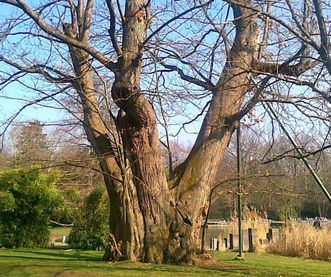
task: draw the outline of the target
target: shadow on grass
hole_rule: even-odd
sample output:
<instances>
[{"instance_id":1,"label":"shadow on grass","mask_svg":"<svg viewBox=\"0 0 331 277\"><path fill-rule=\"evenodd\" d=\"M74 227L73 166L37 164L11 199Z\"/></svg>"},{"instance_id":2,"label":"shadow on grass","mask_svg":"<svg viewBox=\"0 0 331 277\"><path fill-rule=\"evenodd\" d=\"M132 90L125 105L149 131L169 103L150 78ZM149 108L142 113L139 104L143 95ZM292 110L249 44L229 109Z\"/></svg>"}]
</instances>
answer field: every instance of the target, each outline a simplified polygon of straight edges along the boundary
<instances>
[{"instance_id":1,"label":"shadow on grass","mask_svg":"<svg viewBox=\"0 0 331 277\"><path fill-rule=\"evenodd\" d=\"M120 264L98 263L86 265L72 263L67 265L59 264L46 264L8 265L4 268L2 268L2 276L6 276L12 273L19 272L23 273L26 272L32 276L35 274L42 273L51 274L54 276L60 276L63 274L75 274L79 273L90 274L88 276L93 276L93 273L96 274L101 272L109 274L120 273L124 276L134 276L138 273L148 276L152 274L159 275L168 273L176 276L179 274L186 274L190 276L196 275L200 276L204 276L212 274L219 274L222 276L231 276L235 274L241 274L239 275L250 273L239 269L222 268L214 269L207 269L203 267L187 266L171 266L157 267L141 264L143 265L132 264L128 263L124 265Z\"/></svg>"},{"instance_id":2,"label":"shadow on grass","mask_svg":"<svg viewBox=\"0 0 331 277\"><path fill-rule=\"evenodd\" d=\"M59 254L59 251L53 251L55 250L44 248L46 249L9 249L7 250L14 254L18 254L17 256L13 255L11 256L14 257L36 259L40 258L41 259L45 259L54 260L55 258L59 258L62 260L70 260L93 261L101 261L103 254L101 251L99 256L96 256L96 252L83 251L79 250L62 250ZM39 256L48 256L49 258L44 257L46 258L38 257ZM1 257L5 257L8 255L1 255L1 251L0 254ZM21 254L27 254L25 255L19 255Z\"/></svg>"},{"instance_id":3,"label":"shadow on grass","mask_svg":"<svg viewBox=\"0 0 331 277\"><path fill-rule=\"evenodd\" d=\"M53 274L57 273L61 276L71 272L75 273L86 272L100 272L105 273L109 272L118 273L123 273L123 275L134 276L138 273L148 276L151 274L162 274L167 274L176 276L176 274L193 275L202 276L212 274L218 274L221 276L242 276L242 274L249 274L255 271L255 268L249 267L243 264L232 264L227 261L217 261L200 264L193 266L164 264L160 265L156 265L139 263L132 263L128 261L110 263L100 262L103 252L74 250L65 250L57 251L50 249L5 249L0 251L1 273L7 275L12 272L23 272L32 273L49 272L54 276Z\"/></svg>"}]
</instances>

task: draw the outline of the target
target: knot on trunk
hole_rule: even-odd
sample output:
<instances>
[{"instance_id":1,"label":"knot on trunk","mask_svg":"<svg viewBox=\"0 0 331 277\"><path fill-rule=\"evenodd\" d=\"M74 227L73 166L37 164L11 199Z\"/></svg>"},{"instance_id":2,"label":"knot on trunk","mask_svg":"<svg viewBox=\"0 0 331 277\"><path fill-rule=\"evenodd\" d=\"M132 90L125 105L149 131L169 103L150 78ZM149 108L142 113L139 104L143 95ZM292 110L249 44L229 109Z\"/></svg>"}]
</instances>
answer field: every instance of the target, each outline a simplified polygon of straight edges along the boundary
<instances>
[{"instance_id":1,"label":"knot on trunk","mask_svg":"<svg viewBox=\"0 0 331 277\"><path fill-rule=\"evenodd\" d=\"M113 99L118 106L124 110L127 110L125 109L130 103L132 104L135 102L141 93L139 87L135 86L130 87L121 82L118 82L113 85L111 94Z\"/></svg>"},{"instance_id":2,"label":"knot on trunk","mask_svg":"<svg viewBox=\"0 0 331 277\"><path fill-rule=\"evenodd\" d=\"M112 97L118 107L124 111L126 115L122 120L125 119L125 123L122 125L125 125L126 129L130 130L132 136L141 132L147 132L151 135L153 135L155 130L156 122L156 118L155 113L152 106L148 100L142 94L140 89L138 85L129 86L125 84L121 81L117 81L113 86L112 91ZM144 128L147 130L142 130Z\"/></svg>"}]
</instances>

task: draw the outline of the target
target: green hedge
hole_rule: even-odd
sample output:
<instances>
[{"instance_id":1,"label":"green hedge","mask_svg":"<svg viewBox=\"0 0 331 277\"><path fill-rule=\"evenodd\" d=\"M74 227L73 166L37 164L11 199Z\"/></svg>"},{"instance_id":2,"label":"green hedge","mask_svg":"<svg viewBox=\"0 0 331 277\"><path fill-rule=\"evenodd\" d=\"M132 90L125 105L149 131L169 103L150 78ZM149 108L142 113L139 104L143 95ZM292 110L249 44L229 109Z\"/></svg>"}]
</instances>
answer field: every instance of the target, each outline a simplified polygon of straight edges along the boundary
<instances>
[{"instance_id":1,"label":"green hedge","mask_svg":"<svg viewBox=\"0 0 331 277\"><path fill-rule=\"evenodd\" d=\"M56 175L50 174L46 174L36 169L20 169L0 172L0 245L10 248L15 247L24 247L47 246L49 239L48 223L51 216L61 205L63 200L55 186Z\"/></svg>"},{"instance_id":2,"label":"green hedge","mask_svg":"<svg viewBox=\"0 0 331 277\"><path fill-rule=\"evenodd\" d=\"M70 233L68 242L72 248L76 248L94 250L99 250L104 248L108 239L109 225L109 202L104 189L101 187L97 187L87 196L83 204L80 208L77 215L75 220L74 225Z\"/></svg>"}]
</instances>

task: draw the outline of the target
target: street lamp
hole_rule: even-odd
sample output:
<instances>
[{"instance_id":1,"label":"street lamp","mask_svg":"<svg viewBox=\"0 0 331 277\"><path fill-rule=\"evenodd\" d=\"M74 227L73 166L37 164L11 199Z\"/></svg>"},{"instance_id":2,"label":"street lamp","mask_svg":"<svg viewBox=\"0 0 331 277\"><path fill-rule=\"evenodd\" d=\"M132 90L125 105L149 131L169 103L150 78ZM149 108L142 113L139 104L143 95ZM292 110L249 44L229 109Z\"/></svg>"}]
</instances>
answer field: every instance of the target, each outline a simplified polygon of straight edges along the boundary
<instances>
[{"instance_id":1,"label":"street lamp","mask_svg":"<svg viewBox=\"0 0 331 277\"><path fill-rule=\"evenodd\" d=\"M242 259L243 257L243 242L242 221L242 211L241 197L242 193L241 182L241 154L240 139L241 135L240 128L240 123L239 121L237 128L237 172L238 180L237 184L238 186L237 199L238 219L238 233L239 247L238 254L237 258Z\"/></svg>"}]
</instances>

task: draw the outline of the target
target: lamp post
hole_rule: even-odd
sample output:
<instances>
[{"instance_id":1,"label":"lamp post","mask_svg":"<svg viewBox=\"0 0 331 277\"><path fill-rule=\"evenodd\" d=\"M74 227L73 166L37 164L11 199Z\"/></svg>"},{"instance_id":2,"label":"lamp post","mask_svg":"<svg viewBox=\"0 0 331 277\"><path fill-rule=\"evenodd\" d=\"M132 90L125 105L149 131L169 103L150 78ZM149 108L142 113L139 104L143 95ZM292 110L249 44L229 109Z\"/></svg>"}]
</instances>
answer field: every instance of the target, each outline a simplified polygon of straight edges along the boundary
<instances>
[{"instance_id":1,"label":"lamp post","mask_svg":"<svg viewBox=\"0 0 331 277\"><path fill-rule=\"evenodd\" d=\"M237 174L238 178L237 187L238 185L237 200L238 220L238 233L239 247L238 254L237 258L242 259L243 257L243 242L242 223L242 215L241 211L242 207L241 200L242 191L241 184L241 148L240 141L241 143L240 136L241 138L240 126L240 122L238 123L237 132Z\"/></svg>"}]
</instances>

